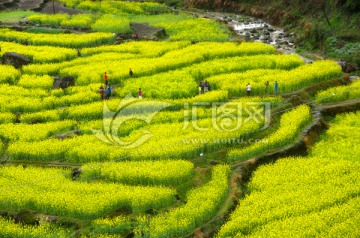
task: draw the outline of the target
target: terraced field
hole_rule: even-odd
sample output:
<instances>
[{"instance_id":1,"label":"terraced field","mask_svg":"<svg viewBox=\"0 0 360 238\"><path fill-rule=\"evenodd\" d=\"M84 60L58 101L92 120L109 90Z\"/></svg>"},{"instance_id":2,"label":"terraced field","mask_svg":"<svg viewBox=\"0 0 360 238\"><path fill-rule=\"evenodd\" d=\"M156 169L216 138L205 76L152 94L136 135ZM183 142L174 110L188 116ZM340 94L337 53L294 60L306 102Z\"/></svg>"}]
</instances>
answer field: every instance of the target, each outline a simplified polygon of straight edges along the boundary
<instances>
[{"instance_id":1,"label":"terraced field","mask_svg":"<svg viewBox=\"0 0 360 238\"><path fill-rule=\"evenodd\" d=\"M356 94L338 97L330 95L357 86L356 82L348 86L319 90L311 95L302 90L343 77L341 69L335 62L328 60L305 64L299 56L279 54L273 46L251 42L229 42L231 32L217 22L182 14L172 14L170 8L158 3L144 2L103 1L99 2L66 0L66 6L84 10L87 14L69 15L64 14L48 15L28 12L26 29L22 31L6 28L0 28L0 55L5 58L5 52L16 52L28 58L31 63L18 67L0 64L0 215L0 237L161 237L314 236L326 236L328 231L339 237L358 237L359 207L358 156L352 153L357 150L358 140L357 131L359 112L340 115L330 119L329 131L319 138L315 136L315 145L307 142L308 156L280 159L274 164L263 165L255 170L256 157L267 155L293 145L303 138L303 133L319 115L317 103L332 101L357 100ZM143 21L155 27L164 27L168 35L164 40L154 41L119 36L132 36L130 21L138 22ZM105 71L113 89L108 98L100 97L99 88L105 84L104 75ZM74 79L74 86L53 89L54 80L68 78ZM75 29L86 27L88 32L74 33ZM245 90L247 83L252 86L250 97ZM277 96L274 88L275 80L279 86ZM142 91L142 99L137 95L140 87ZM7 18L12 12L2 15ZM73 33L64 33L69 28ZM109 23L106 29L101 26Z\"/></svg>"}]
</instances>

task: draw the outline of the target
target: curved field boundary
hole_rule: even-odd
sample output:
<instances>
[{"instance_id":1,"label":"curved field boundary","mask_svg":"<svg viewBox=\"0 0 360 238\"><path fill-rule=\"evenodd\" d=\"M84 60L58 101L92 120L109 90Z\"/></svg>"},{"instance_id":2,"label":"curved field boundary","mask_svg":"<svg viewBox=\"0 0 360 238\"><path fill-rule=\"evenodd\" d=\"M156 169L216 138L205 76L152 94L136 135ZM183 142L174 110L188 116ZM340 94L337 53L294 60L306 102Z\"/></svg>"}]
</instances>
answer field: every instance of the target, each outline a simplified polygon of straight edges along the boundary
<instances>
[{"instance_id":1,"label":"curved field boundary","mask_svg":"<svg viewBox=\"0 0 360 238\"><path fill-rule=\"evenodd\" d=\"M251 177L251 173L259 166L266 163L273 162L280 158L288 156L304 156L308 155L307 150L316 140L319 135L326 129L327 129L327 125L323 118L325 116L334 116L341 113L347 112L351 112L355 111L360 110L360 98L355 100L345 101L344 102L336 103L323 104L316 107L312 110L313 118L313 123L305 128L301 134L297 141L290 145L276 151L252 158L242 162L235 163L232 167L232 169L238 168L242 168L243 172L240 174L248 179Z\"/></svg>"}]
</instances>

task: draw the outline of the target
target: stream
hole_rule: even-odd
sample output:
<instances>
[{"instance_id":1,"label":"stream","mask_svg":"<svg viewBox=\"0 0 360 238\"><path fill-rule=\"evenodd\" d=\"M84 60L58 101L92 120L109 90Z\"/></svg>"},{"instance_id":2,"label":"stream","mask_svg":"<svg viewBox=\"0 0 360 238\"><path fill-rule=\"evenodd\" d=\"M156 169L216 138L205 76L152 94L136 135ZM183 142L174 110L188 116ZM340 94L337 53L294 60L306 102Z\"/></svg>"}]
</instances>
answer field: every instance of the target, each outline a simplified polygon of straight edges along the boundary
<instances>
[{"instance_id":1,"label":"stream","mask_svg":"<svg viewBox=\"0 0 360 238\"><path fill-rule=\"evenodd\" d=\"M287 31L279 27L274 26L267 22L263 20L252 17L242 15L238 14L234 14L214 12L205 11L202 17L214 19L220 22L224 23L231 29L239 36L245 39L246 41L261 42L272 45L279 50L287 54L295 53L295 34Z\"/></svg>"},{"instance_id":2,"label":"stream","mask_svg":"<svg viewBox=\"0 0 360 238\"><path fill-rule=\"evenodd\" d=\"M202 13L196 12L183 11L197 17L201 17L215 20L224 24L229 28L236 33L236 35L242 38L248 42L261 42L273 45L277 50L286 54L291 54L295 53L296 47L295 41L296 37L294 33L273 25L261 19L256 18L239 14L231 13L217 12L213 12L206 10ZM307 63L313 62L313 60L304 57L300 55L299 56ZM237 40L236 38L231 40Z\"/></svg>"}]
</instances>

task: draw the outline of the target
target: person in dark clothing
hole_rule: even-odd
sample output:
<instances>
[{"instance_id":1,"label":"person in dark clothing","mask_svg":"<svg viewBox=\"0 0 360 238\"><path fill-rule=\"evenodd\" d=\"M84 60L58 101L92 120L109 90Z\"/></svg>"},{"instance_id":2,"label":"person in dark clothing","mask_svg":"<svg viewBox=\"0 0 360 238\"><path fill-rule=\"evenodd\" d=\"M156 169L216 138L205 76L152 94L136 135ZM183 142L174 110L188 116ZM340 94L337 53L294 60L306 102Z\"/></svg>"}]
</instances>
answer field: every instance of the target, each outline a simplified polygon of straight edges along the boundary
<instances>
[{"instance_id":1,"label":"person in dark clothing","mask_svg":"<svg viewBox=\"0 0 360 238\"><path fill-rule=\"evenodd\" d=\"M99 92L100 96L100 98L102 101L104 97L104 93L105 91L102 85L101 85L98 92Z\"/></svg>"},{"instance_id":2,"label":"person in dark clothing","mask_svg":"<svg viewBox=\"0 0 360 238\"><path fill-rule=\"evenodd\" d=\"M275 95L278 95L279 86L277 81L275 81L274 86Z\"/></svg>"},{"instance_id":3,"label":"person in dark clothing","mask_svg":"<svg viewBox=\"0 0 360 238\"><path fill-rule=\"evenodd\" d=\"M130 77L133 77L133 72L131 68L130 67L129 72Z\"/></svg>"},{"instance_id":4,"label":"person in dark clothing","mask_svg":"<svg viewBox=\"0 0 360 238\"><path fill-rule=\"evenodd\" d=\"M207 80L205 80L204 87L204 93L209 91L210 86Z\"/></svg>"},{"instance_id":5,"label":"person in dark clothing","mask_svg":"<svg viewBox=\"0 0 360 238\"><path fill-rule=\"evenodd\" d=\"M109 99L111 95L112 88L109 84L106 88L106 99Z\"/></svg>"}]
</instances>

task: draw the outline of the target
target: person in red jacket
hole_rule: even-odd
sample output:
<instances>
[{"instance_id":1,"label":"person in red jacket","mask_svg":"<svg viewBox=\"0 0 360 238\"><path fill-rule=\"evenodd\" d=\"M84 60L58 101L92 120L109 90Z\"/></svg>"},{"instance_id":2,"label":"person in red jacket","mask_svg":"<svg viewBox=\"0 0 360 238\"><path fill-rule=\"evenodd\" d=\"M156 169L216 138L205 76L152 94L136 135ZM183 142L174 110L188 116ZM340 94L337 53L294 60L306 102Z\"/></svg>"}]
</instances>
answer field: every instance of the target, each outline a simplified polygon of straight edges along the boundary
<instances>
[{"instance_id":1,"label":"person in red jacket","mask_svg":"<svg viewBox=\"0 0 360 238\"><path fill-rule=\"evenodd\" d=\"M106 85L108 85L108 76L106 72L104 74L104 80Z\"/></svg>"}]
</instances>

